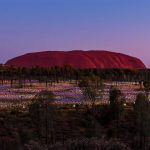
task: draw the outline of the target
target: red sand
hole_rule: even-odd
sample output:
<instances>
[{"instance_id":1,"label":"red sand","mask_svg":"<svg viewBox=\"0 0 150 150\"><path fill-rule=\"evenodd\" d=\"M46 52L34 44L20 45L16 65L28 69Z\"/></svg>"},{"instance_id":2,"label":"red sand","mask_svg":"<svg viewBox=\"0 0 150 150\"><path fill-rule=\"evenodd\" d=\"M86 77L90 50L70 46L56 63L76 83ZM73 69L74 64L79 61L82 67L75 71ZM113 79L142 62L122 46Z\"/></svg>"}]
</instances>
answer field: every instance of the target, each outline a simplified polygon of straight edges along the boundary
<instances>
[{"instance_id":1,"label":"red sand","mask_svg":"<svg viewBox=\"0 0 150 150\"><path fill-rule=\"evenodd\" d=\"M135 69L133 68L141 69L146 68L144 64L140 59L123 54L119 53L112 52L106 51L98 51L94 50L88 51L74 50L76 51L47 51L43 52L29 53L12 59L6 62L6 65L10 65L18 67L27 67L29 68L37 66L42 67L62 66L66 65L70 65L76 68L128 68Z\"/></svg>"}]
</instances>

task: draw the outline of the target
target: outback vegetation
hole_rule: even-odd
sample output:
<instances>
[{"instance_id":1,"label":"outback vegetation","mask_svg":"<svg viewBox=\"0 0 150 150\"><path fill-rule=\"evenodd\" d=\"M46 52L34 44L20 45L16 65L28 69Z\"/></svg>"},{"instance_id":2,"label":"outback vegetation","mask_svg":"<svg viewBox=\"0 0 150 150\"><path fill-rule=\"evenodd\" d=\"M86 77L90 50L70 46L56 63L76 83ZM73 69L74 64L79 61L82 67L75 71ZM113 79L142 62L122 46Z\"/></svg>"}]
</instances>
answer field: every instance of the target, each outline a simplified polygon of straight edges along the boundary
<instances>
[{"instance_id":1,"label":"outback vegetation","mask_svg":"<svg viewBox=\"0 0 150 150\"><path fill-rule=\"evenodd\" d=\"M48 69L38 67L27 69L29 68L16 68L12 66L7 66L1 65L0 68L0 149L5 150L86 150L150 150L150 103L149 99L150 83L150 70L146 69L93 69L75 69L70 66L46 68Z\"/></svg>"}]
</instances>

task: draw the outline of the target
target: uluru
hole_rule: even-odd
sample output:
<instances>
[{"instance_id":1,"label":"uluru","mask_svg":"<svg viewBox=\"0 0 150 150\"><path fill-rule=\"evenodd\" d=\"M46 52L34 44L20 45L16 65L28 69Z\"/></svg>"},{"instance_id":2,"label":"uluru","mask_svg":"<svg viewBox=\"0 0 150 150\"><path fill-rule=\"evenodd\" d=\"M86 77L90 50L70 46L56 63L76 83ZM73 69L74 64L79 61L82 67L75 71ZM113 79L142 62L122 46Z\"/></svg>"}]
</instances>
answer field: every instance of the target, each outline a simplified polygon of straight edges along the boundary
<instances>
[{"instance_id":1,"label":"uluru","mask_svg":"<svg viewBox=\"0 0 150 150\"><path fill-rule=\"evenodd\" d=\"M48 51L40 52L28 53L14 58L7 61L5 65L9 65L17 67L25 67L29 68L38 66L39 67L43 67L47 68L49 67L58 66L62 67L65 65L70 65L75 68L119 68L126 69L124 68L137 69L142 69L146 68L146 67L143 62L139 59L135 57L129 56L125 54L107 51L101 50L92 50L86 51L78 50L75 50L71 51Z\"/></svg>"}]
</instances>

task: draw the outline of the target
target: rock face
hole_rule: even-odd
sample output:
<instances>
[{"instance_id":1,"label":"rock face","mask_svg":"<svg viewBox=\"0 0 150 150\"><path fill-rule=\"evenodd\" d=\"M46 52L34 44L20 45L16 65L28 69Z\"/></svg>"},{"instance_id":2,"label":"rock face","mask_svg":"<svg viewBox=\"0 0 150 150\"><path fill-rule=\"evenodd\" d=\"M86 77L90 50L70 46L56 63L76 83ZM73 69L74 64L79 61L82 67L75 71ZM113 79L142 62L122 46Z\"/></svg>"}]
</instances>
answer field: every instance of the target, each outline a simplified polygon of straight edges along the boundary
<instances>
[{"instance_id":1,"label":"rock face","mask_svg":"<svg viewBox=\"0 0 150 150\"><path fill-rule=\"evenodd\" d=\"M75 51L49 51L41 52L29 53L12 59L6 62L6 65L10 65L18 67L25 67L29 68L37 66L42 67L62 66L66 65L70 65L75 68L125 68L136 69L134 68L141 69L146 68L144 64L140 59L123 54L114 52L93 50L87 51L77 50L73 50Z\"/></svg>"}]
</instances>

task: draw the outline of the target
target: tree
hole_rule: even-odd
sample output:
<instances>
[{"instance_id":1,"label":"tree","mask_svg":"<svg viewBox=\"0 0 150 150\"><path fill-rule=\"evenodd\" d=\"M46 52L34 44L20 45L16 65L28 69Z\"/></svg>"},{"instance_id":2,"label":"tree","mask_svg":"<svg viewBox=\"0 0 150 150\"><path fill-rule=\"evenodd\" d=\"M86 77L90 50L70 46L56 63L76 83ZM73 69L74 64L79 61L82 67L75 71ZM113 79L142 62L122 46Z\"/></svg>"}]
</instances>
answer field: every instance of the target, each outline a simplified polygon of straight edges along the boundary
<instances>
[{"instance_id":1,"label":"tree","mask_svg":"<svg viewBox=\"0 0 150 150\"><path fill-rule=\"evenodd\" d=\"M102 93L103 85L102 80L100 80L100 78L96 76L93 76L93 75L89 77L85 77L78 83L80 84L78 84L82 91L84 96L85 96L85 98L86 102L90 102L89 103L92 107L93 108L94 108L96 100L96 97L100 95Z\"/></svg>"},{"instance_id":2,"label":"tree","mask_svg":"<svg viewBox=\"0 0 150 150\"><path fill-rule=\"evenodd\" d=\"M96 98L95 94L96 94L94 90L94 89L91 88L89 84L89 79L88 78L84 78L84 79L80 81L78 85L81 89L84 96L84 100L92 105L94 105L95 101L95 96Z\"/></svg>"},{"instance_id":3,"label":"tree","mask_svg":"<svg viewBox=\"0 0 150 150\"><path fill-rule=\"evenodd\" d=\"M136 117L134 118L136 118L135 122L136 126L135 125L136 129L137 135L138 136L140 141L139 140L140 145L139 145L141 149L145 147L145 138L150 136L150 102L148 100L147 96L144 94L141 93L137 95L136 101L134 107L134 112Z\"/></svg>"},{"instance_id":4,"label":"tree","mask_svg":"<svg viewBox=\"0 0 150 150\"><path fill-rule=\"evenodd\" d=\"M110 100L109 111L110 121L116 121L116 127L117 131L116 135L117 134L116 136L118 136L118 129L119 121L123 115L124 113L124 108L125 100L124 96L120 90L113 87L111 87L110 91L110 95L109 102Z\"/></svg>"},{"instance_id":5,"label":"tree","mask_svg":"<svg viewBox=\"0 0 150 150\"><path fill-rule=\"evenodd\" d=\"M111 87L109 95L110 107L114 107L123 106L123 105L125 102L124 96L122 92L118 89L113 87Z\"/></svg>"},{"instance_id":6,"label":"tree","mask_svg":"<svg viewBox=\"0 0 150 150\"><path fill-rule=\"evenodd\" d=\"M150 82L145 82L147 81L143 82L144 89L147 97L148 99L150 88Z\"/></svg>"},{"instance_id":7,"label":"tree","mask_svg":"<svg viewBox=\"0 0 150 150\"><path fill-rule=\"evenodd\" d=\"M45 142L46 144L51 143L53 144L54 142L53 124L53 115L52 111L54 110L54 106L52 105L55 100L54 94L51 91L43 90L34 97L33 101L34 101L32 105L30 107L30 113L33 121L37 128L37 129L39 136L40 137L45 138Z\"/></svg>"}]
</instances>

